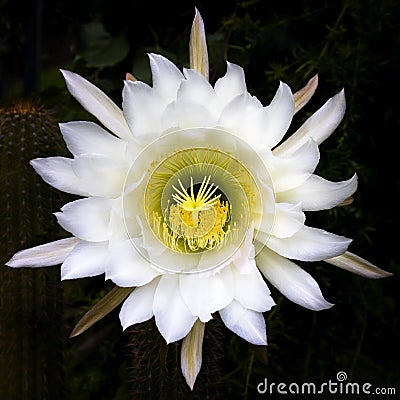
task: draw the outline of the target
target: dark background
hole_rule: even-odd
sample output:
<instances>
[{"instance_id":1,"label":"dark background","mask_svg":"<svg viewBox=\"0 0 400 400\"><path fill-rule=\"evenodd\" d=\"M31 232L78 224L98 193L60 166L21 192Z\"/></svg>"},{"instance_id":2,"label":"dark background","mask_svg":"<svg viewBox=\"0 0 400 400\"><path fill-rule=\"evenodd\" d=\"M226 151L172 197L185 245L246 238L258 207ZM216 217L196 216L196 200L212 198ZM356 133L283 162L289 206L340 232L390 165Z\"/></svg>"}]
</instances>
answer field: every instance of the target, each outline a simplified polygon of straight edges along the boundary
<instances>
[{"instance_id":1,"label":"dark background","mask_svg":"<svg viewBox=\"0 0 400 400\"><path fill-rule=\"evenodd\" d=\"M195 6L199 9L205 22L208 37L211 83L224 74L226 59L244 67L249 91L265 104L270 101L281 80L289 84L293 91L300 89L315 73L319 74L319 88L310 103L294 119L292 131L328 99L344 87L346 92L347 110L344 119L334 135L321 145L321 161L317 171L321 176L336 181L347 179L356 171L359 178L359 187L351 206L307 215L307 223L355 239L349 250L396 274L400 273L398 251L399 154L397 145L399 130L399 0L332 0L270 1L252 0L222 1L171 1L167 2L133 1L9 1L0 0L0 107L5 107L22 98L35 98L50 110L55 120L60 122L91 118L67 92L59 68L73 70L102 88L117 104L121 104L121 91L126 71L151 84L151 79L146 52L157 52L167 56L180 67L188 67L188 42ZM315 263L304 266L318 281L327 300L336 304L332 309L315 313L293 304L271 289L278 302L272 313L266 314L269 342L266 365L265 356L219 324L217 320L210 324L210 336L215 329L217 346L208 350L218 355L214 371L221 377L217 384L221 398L254 398L257 384L267 378L271 382L325 382L335 380L337 371L345 371L352 382L369 382L375 387L396 387L400 393L400 369L396 353L400 337L398 276L372 282L325 264ZM139 350L129 343L135 335L121 332L116 311L78 338L67 339L69 332L82 314L111 287L100 278L63 282L65 338L64 343L64 391L66 399L115 399L134 398L135 377L130 374ZM49 225L55 223L49 212ZM200 383L207 385L207 375Z\"/></svg>"}]
</instances>

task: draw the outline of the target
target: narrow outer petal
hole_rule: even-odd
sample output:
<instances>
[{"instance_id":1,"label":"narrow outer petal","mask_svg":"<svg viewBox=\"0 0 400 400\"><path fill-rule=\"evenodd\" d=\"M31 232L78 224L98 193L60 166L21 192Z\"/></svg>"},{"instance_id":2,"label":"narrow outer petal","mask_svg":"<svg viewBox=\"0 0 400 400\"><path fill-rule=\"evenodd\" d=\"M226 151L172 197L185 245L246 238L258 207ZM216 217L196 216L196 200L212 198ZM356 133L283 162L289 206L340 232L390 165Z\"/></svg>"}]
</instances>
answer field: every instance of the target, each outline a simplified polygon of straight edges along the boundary
<instances>
[{"instance_id":1,"label":"narrow outer petal","mask_svg":"<svg viewBox=\"0 0 400 400\"><path fill-rule=\"evenodd\" d=\"M204 24L203 20L199 12L196 7L195 17L192 26L190 37L189 47L190 57L190 67L194 69L200 73L208 80L209 76L209 66L207 46Z\"/></svg>"},{"instance_id":2,"label":"narrow outer petal","mask_svg":"<svg viewBox=\"0 0 400 400\"><path fill-rule=\"evenodd\" d=\"M266 248L265 248L256 256L257 264L262 273L268 281L272 283L280 292L290 300L306 308L313 310L320 310L329 308L333 305L325 300L317 283L308 273L294 263Z\"/></svg>"},{"instance_id":3,"label":"narrow outer petal","mask_svg":"<svg viewBox=\"0 0 400 400\"><path fill-rule=\"evenodd\" d=\"M306 105L314 94L317 88L318 84L318 76L317 74L309 80L305 87L304 87L295 93L294 92L293 98L294 96L294 102L295 106L294 113L296 113Z\"/></svg>"},{"instance_id":4,"label":"narrow outer petal","mask_svg":"<svg viewBox=\"0 0 400 400\"><path fill-rule=\"evenodd\" d=\"M189 387L193 390L194 384L197 376L201 368L202 362L202 350L204 334L205 324L197 320L188 335L183 339L181 351L181 366L182 372L184 376Z\"/></svg>"},{"instance_id":5,"label":"narrow outer petal","mask_svg":"<svg viewBox=\"0 0 400 400\"><path fill-rule=\"evenodd\" d=\"M333 265L346 270L367 278L376 279L390 276L393 274L382 269L377 267L371 263L364 259L350 252L346 252L339 256L332 258L324 260L326 262Z\"/></svg>"},{"instance_id":6,"label":"narrow outer petal","mask_svg":"<svg viewBox=\"0 0 400 400\"><path fill-rule=\"evenodd\" d=\"M51 266L61 264L73 249L80 241L78 238L73 237L59 240L17 252L6 264L7 266L15 268L26 267L36 267Z\"/></svg>"},{"instance_id":7,"label":"narrow outer petal","mask_svg":"<svg viewBox=\"0 0 400 400\"><path fill-rule=\"evenodd\" d=\"M101 90L91 83L77 74L65 70L61 70L66 82L67 87L70 92L86 110L96 117L102 124L122 139L129 140L131 137L131 133L120 108L107 96Z\"/></svg>"}]
</instances>

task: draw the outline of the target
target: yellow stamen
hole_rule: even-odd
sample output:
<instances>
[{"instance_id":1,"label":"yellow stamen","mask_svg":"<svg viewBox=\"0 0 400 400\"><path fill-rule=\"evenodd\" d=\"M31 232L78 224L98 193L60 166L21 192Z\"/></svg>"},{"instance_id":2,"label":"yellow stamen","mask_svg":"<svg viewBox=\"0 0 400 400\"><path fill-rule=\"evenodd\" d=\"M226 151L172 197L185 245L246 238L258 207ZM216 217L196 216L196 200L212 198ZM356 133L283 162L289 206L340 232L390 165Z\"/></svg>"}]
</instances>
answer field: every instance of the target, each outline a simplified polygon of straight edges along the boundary
<instances>
[{"instance_id":1,"label":"yellow stamen","mask_svg":"<svg viewBox=\"0 0 400 400\"><path fill-rule=\"evenodd\" d=\"M190 185L187 190L178 178L179 188L172 186L176 193L172 193L172 198L177 204L171 204L169 202L163 218L157 212L153 212L153 222L155 230L163 241L173 250L187 252L201 251L213 249L221 243L230 230L230 206L228 201L221 202L220 198L222 194L214 195L219 187L209 183L212 176L204 177L196 196L194 190L193 178L190 179Z\"/></svg>"}]
</instances>

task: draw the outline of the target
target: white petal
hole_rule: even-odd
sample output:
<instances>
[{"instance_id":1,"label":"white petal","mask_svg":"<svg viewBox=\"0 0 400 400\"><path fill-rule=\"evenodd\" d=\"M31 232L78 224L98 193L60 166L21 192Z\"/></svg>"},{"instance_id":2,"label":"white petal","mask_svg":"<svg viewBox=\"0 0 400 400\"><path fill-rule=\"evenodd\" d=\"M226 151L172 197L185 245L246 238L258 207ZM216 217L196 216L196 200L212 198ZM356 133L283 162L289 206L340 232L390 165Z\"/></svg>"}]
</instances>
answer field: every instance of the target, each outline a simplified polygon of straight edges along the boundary
<instances>
[{"instance_id":1,"label":"white petal","mask_svg":"<svg viewBox=\"0 0 400 400\"><path fill-rule=\"evenodd\" d=\"M87 242L83 241L78 243L66 258L61 267L61 280L69 279L73 279L93 276L101 274L105 272L105 262L108 251L108 242Z\"/></svg>"},{"instance_id":2,"label":"white petal","mask_svg":"<svg viewBox=\"0 0 400 400\"><path fill-rule=\"evenodd\" d=\"M292 92L288 85L280 81L280 85L274 97L269 106L264 109L262 118L263 130L262 134L258 139L264 143L266 147L271 148L281 141L282 138L290 126L294 112L294 101Z\"/></svg>"},{"instance_id":3,"label":"white petal","mask_svg":"<svg viewBox=\"0 0 400 400\"><path fill-rule=\"evenodd\" d=\"M300 185L308 179L314 171L319 161L319 152L318 147L315 141L309 138L304 144L295 151L288 157L277 157L273 154L267 152L263 153L263 157L271 177L275 192L285 191L291 189Z\"/></svg>"},{"instance_id":4,"label":"white petal","mask_svg":"<svg viewBox=\"0 0 400 400\"><path fill-rule=\"evenodd\" d=\"M148 283L160 274L136 249L132 243L128 240L114 246L109 252L106 269L106 279L110 279L119 286L124 287L142 286Z\"/></svg>"},{"instance_id":5,"label":"white petal","mask_svg":"<svg viewBox=\"0 0 400 400\"><path fill-rule=\"evenodd\" d=\"M166 100L159 96L155 90L143 82L138 81L134 82L130 81L125 81L123 92L123 111L127 122L135 138L144 144L149 143L161 134L161 129L160 120L166 106Z\"/></svg>"},{"instance_id":6,"label":"white petal","mask_svg":"<svg viewBox=\"0 0 400 400\"><path fill-rule=\"evenodd\" d=\"M86 121L72 121L74 122L63 123L59 124L61 132L69 150L75 156L86 154L98 154L107 156L119 160L124 156L126 148L126 142L112 135L95 123Z\"/></svg>"},{"instance_id":7,"label":"white petal","mask_svg":"<svg viewBox=\"0 0 400 400\"><path fill-rule=\"evenodd\" d=\"M183 75L175 65L170 61L164 57L160 55L156 54L149 54L149 56L152 74L153 87L168 103L176 99L177 92L180 85L183 79Z\"/></svg>"},{"instance_id":8,"label":"white petal","mask_svg":"<svg viewBox=\"0 0 400 400\"><path fill-rule=\"evenodd\" d=\"M239 250L236 252L234 257L232 261L235 267L240 274L247 274L252 272L254 268L254 248L253 244L254 232L254 222L251 222L250 226L246 233L243 243Z\"/></svg>"},{"instance_id":9,"label":"white petal","mask_svg":"<svg viewBox=\"0 0 400 400\"><path fill-rule=\"evenodd\" d=\"M234 298L244 307L251 310L262 312L270 310L275 303L270 295L270 290L262 277L256 266L254 258L252 261L253 267L251 273L240 273L234 269L233 275L234 293Z\"/></svg>"},{"instance_id":10,"label":"white petal","mask_svg":"<svg viewBox=\"0 0 400 400\"><path fill-rule=\"evenodd\" d=\"M264 129L263 112L263 108L261 104L258 100L247 93L245 93L234 98L222 111L218 121L218 126L234 134L242 139L257 150L262 149L267 147L266 133ZM260 141L260 136L263 139Z\"/></svg>"},{"instance_id":11,"label":"white petal","mask_svg":"<svg viewBox=\"0 0 400 400\"><path fill-rule=\"evenodd\" d=\"M275 203L275 219L274 224L272 228L271 234L277 237L281 238L290 237L302 228L304 224L305 220L305 215L302 211L302 205L299 203L295 204L289 203Z\"/></svg>"},{"instance_id":12,"label":"white petal","mask_svg":"<svg viewBox=\"0 0 400 400\"><path fill-rule=\"evenodd\" d=\"M355 173L352 178L348 180L339 182L332 182L313 174L301 185L291 190L277 193L277 201L292 202L292 203L301 202L303 210L307 211L322 210L329 209L341 203L354 193L357 188L357 177Z\"/></svg>"},{"instance_id":13,"label":"white petal","mask_svg":"<svg viewBox=\"0 0 400 400\"><path fill-rule=\"evenodd\" d=\"M246 309L238 301L234 300L227 307L220 311L221 319L228 328L239 336L251 343L257 345L267 345L266 328L265 321L262 313Z\"/></svg>"},{"instance_id":14,"label":"white petal","mask_svg":"<svg viewBox=\"0 0 400 400\"><path fill-rule=\"evenodd\" d=\"M193 316L182 297L179 288L179 278L174 274L168 274L162 276L156 290L154 298L153 309L157 326L161 334L168 343L174 342L183 338L188 334L197 318L198 317Z\"/></svg>"},{"instance_id":15,"label":"white petal","mask_svg":"<svg viewBox=\"0 0 400 400\"><path fill-rule=\"evenodd\" d=\"M274 155L287 155L292 153L301 146L311 137L319 144L323 142L334 131L341 121L344 115L345 109L345 103L344 90L343 90L330 99L315 113L291 136L274 150Z\"/></svg>"},{"instance_id":16,"label":"white petal","mask_svg":"<svg viewBox=\"0 0 400 400\"><path fill-rule=\"evenodd\" d=\"M131 137L131 133L120 108L107 96L99 89L91 83L77 74L69 71L61 70L66 82L69 91L80 103L85 109L93 115L106 127L122 139L129 140Z\"/></svg>"},{"instance_id":17,"label":"white petal","mask_svg":"<svg viewBox=\"0 0 400 400\"><path fill-rule=\"evenodd\" d=\"M224 77L217 80L214 86L214 89L217 95L220 105L221 109L224 107L237 96L243 94L247 92L244 73L243 68L235 64L227 62L227 71Z\"/></svg>"},{"instance_id":18,"label":"white petal","mask_svg":"<svg viewBox=\"0 0 400 400\"><path fill-rule=\"evenodd\" d=\"M208 277L201 274L182 274L179 278L179 286L183 299L193 315L198 316L202 322L206 322L213 318L211 314L227 306L233 300L232 279L232 275L229 267L226 267L220 272Z\"/></svg>"},{"instance_id":19,"label":"white petal","mask_svg":"<svg viewBox=\"0 0 400 400\"><path fill-rule=\"evenodd\" d=\"M121 157L113 159L102 155L93 155L88 154L77 156L72 163L72 168L79 182L79 189L84 189L92 196L114 198L120 196L123 190L124 183L128 169L128 165L120 160Z\"/></svg>"},{"instance_id":20,"label":"white petal","mask_svg":"<svg viewBox=\"0 0 400 400\"><path fill-rule=\"evenodd\" d=\"M333 257L344 253L352 240L342 236L336 235L320 229L305 226L291 237L282 239L271 236L268 241L267 246L282 256L303 261L318 261Z\"/></svg>"},{"instance_id":21,"label":"white petal","mask_svg":"<svg viewBox=\"0 0 400 400\"><path fill-rule=\"evenodd\" d=\"M155 292L160 278L156 278L146 285L135 288L133 292L129 296L122 305L119 316L124 331L129 326L149 320L153 315L153 304Z\"/></svg>"},{"instance_id":22,"label":"white petal","mask_svg":"<svg viewBox=\"0 0 400 400\"><path fill-rule=\"evenodd\" d=\"M205 77L198 72L194 70L188 69L184 69L185 80L183 80L178 91L178 100L191 100L207 106L212 107L212 106L216 99L216 95L212 87Z\"/></svg>"},{"instance_id":23,"label":"white petal","mask_svg":"<svg viewBox=\"0 0 400 400\"><path fill-rule=\"evenodd\" d=\"M90 155L86 154L78 156L74 159L60 157L38 158L30 161L30 163L43 180L52 186L65 192L85 196L116 197L121 194L127 171L128 165L120 162L120 158L113 159L100 155Z\"/></svg>"},{"instance_id":24,"label":"white petal","mask_svg":"<svg viewBox=\"0 0 400 400\"><path fill-rule=\"evenodd\" d=\"M62 157L50 157L46 158L38 158L30 161L30 163L37 173L41 176L44 181L55 188L68 193L86 196L89 194L85 187L82 187L72 167L74 160Z\"/></svg>"},{"instance_id":25,"label":"white petal","mask_svg":"<svg viewBox=\"0 0 400 400\"><path fill-rule=\"evenodd\" d=\"M6 264L7 266L15 268L26 267L36 267L51 266L61 264L73 249L80 241L78 238L73 237L59 240L20 251L15 254Z\"/></svg>"},{"instance_id":26,"label":"white petal","mask_svg":"<svg viewBox=\"0 0 400 400\"><path fill-rule=\"evenodd\" d=\"M259 268L268 281L272 283L282 294L295 303L312 310L320 310L329 308L333 305L325 300L317 283L308 273L294 263L264 247L264 249L256 256L257 264Z\"/></svg>"},{"instance_id":27,"label":"white petal","mask_svg":"<svg viewBox=\"0 0 400 400\"><path fill-rule=\"evenodd\" d=\"M169 128L181 128L204 127L208 127L215 126L217 117L209 108L198 102L193 100L184 100L178 99L178 100L170 104L165 110L162 116L162 129L165 130Z\"/></svg>"},{"instance_id":28,"label":"white petal","mask_svg":"<svg viewBox=\"0 0 400 400\"><path fill-rule=\"evenodd\" d=\"M74 201L67 204L61 208L61 212L55 213L59 223L64 229L70 232L75 236L83 240L98 242L109 240L108 239L110 235L108 228L110 217L110 213L112 204L112 200L101 198L87 198Z\"/></svg>"},{"instance_id":29,"label":"white petal","mask_svg":"<svg viewBox=\"0 0 400 400\"><path fill-rule=\"evenodd\" d=\"M382 269L377 267L371 263L364 259L350 252L346 252L339 256L332 258L324 260L326 262L333 265L346 270L367 278L376 279L390 276L393 274Z\"/></svg>"}]
</instances>

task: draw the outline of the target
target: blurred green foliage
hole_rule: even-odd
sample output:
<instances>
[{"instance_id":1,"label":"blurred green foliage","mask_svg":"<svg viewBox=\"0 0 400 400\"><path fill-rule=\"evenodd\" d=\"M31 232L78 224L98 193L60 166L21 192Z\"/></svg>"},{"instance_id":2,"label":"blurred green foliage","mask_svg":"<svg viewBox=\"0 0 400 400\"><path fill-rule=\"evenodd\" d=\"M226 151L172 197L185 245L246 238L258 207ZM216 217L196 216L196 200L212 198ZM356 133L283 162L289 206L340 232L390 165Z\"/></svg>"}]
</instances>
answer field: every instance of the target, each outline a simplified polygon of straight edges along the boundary
<instances>
[{"instance_id":1,"label":"blurred green foliage","mask_svg":"<svg viewBox=\"0 0 400 400\"><path fill-rule=\"evenodd\" d=\"M400 5L398 0L339 0L264 1L260 0L160 2L117 1L61 1L44 4L41 88L40 96L60 122L91 118L66 91L58 68L72 69L100 87L119 104L126 71L151 84L151 77L146 52L160 52L182 67L188 67L188 39L195 6L199 8L205 22L208 38L212 82L225 73L225 59L244 66L249 91L265 104L270 101L281 79L297 91L315 74L319 74L319 88L311 101L293 120L292 132L328 99L344 87L347 101L346 115L338 129L321 147L321 159L317 173L330 180L345 180L357 172L360 187L351 206L307 215L307 223L355 239L350 250L396 274L400 272L396 233L399 222L397 207L400 183L396 141L400 123L398 98ZM220 325L223 357L217 359L222 376L218 387L221 398L240 399L256 399L256 387L265 377L271 382L309 382L322 383L335 378L338 371L346 371L349 382L369 382L375 387L396 387L400 393L400 368L395 352L400 336L398 276L379 281L370 281L322 263L302 266L317 279L327 300L337 304L332 309L316 313L291 303L271 287L278 305L266 316L269 342L266 365L264 349L255 349ZM69 397L80 400L133 398L134 391L128 377L129 368L135 361L127 347L131 337L129 333L121 333L116 311L81 336L66 342L66 389ZM23 69L23 18L17 14L15 5L7 9L0 1L1 34L0 47L2 81L0 96L6 102L22 95L23 85L20 79ZM95 279L65 282L65 323L71 328L91 305L105 294L102 277Z\"/></svg>"}]
</instances>

